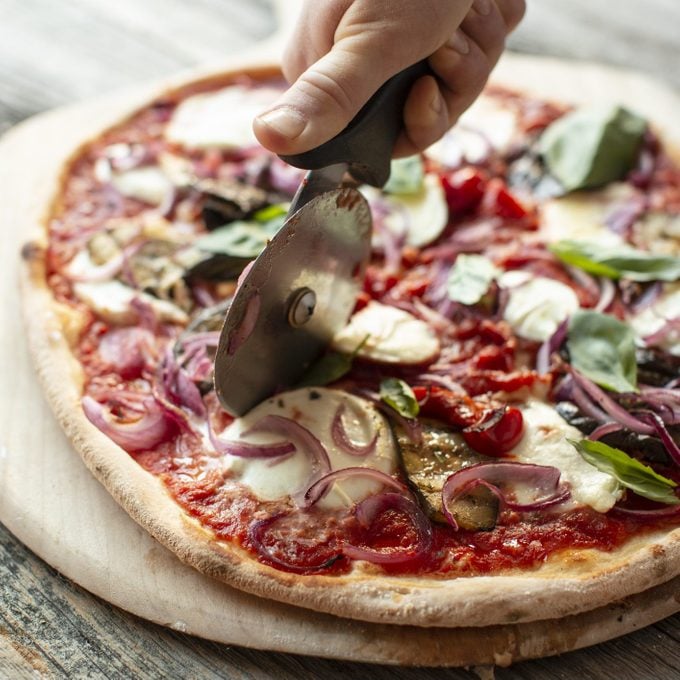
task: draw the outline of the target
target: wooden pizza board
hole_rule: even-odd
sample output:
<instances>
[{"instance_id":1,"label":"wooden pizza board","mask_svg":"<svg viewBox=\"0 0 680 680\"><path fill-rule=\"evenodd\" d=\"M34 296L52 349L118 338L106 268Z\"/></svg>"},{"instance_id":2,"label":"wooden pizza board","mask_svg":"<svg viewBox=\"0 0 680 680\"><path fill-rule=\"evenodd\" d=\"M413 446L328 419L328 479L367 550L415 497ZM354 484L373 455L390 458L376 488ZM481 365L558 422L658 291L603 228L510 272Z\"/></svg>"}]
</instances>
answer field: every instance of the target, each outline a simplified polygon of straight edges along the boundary
<instances>
[{"instance_id":1,"label":"wooden pizza board","mask_svg":"<svg viewBox=\"0 0 680 680\"><path fill-rule=\"evenodd\" d=\"M92 477L56 423L33 372L22 325L18 286L19 248L34 233L45 206L34 199L36 189L54 185L58 167L80 141L118 119L121 111L141 104L165 86L156 85L40 115L10 131L0 142L0 287L3 298L0 308L0 467L0 520L37 555L92 593L143 618L222 643L348 660L393 664L440 666L499 664L565 652L601 642L650 624L680 610L680 578L606 607L564 619L482 628L420 628L374 624L344 619L250 596L211 579L184 565L136 525ZM626 103L655 121L680 146L680 127L675 123L680 97L641 75L592 65L509 55L500 66L494 81L558 99L573 91L575 102L607 99ZM228 69L270 61L272 44L221 66ZM182 75L165 85L170 86L206 74L206 70Z\"/></svg>"}]
</instances>

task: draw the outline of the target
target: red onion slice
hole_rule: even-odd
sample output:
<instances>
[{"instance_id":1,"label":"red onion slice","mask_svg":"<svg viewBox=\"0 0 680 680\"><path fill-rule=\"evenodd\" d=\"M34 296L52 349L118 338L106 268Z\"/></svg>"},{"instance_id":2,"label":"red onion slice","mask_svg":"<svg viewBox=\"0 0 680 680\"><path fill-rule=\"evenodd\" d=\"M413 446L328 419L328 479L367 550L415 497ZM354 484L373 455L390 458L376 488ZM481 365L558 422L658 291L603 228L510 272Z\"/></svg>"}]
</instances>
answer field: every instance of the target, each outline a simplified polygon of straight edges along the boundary
<instances>
[{"instance_id":1,"label":"red onion slice","mask_svg":"<svg viewBox=\"0 0 680 680\"><path fill-rule=\"evenodd\" d=\"M607 435L621 430L623 426L617 423L613 422L609 422L601 425L597 427L589 434L587 438L592 441L596 441Z\"/></svg>"},{"instance_id":2,"label":"red onion slice","mask_svg":"<svg viewBox=\"0 0 680 680\"><path fill-rule=\"evenodd\" d=\"M296 450L295 445L291 442L286 441L269 444L257 444L234 440L221 440L213 431L209 425L209 436L211 442L218 453L230 455L238 457L254 459L255 458L274 458L290 454Z\"/></svg>"},{"instance_id":3,"label":"red onion slice","mask_svg":"<svg viewBox=\"0 0 680 680\"><path fill-rule=\"evenodd\" d=\"M125 327L112 330L105 334L102 338L98 348L99 355L104 362L110 366L123 378L127 380L139 377L144 369L149 359L153 358L154 352L154 337L148 330L137 327Z\"/></svg>"},{"instance_id":4,"label":"red onion slice","mask_svg":"<svg viewBox=\"0 0 680 680\"><path fill-rule=\"evenodd\" d=\"M646 345L651 346L657 345L662 343L670 336L676 336L680 335L680 316L666 320L662 326L655 332L644 337L643 339Z\"/></svg>"},{"instance_id":5,"label":"red onion slice","mask_svg":"<svg viewBox=\"0 0 680 680\"><path fill-rule=\"evenodd\" d=\"M582 375L577 371L572 369L572 373L578 386L596 402L598 406L606 412L613 419L633 431L640 434L653 434L655 430L652 426L647 424L632 416L594 383Z\"/></svg>"},{"instance_id":6,"label":"red onion slice","mask_svg":"<svg viewBox=\"0 0 680 680\"><path fill-rule=\"evenodd\" d=\"M468 493L478 486L483 486L490 490L499 500L502 506L516 511L530 511L543 510L566 501L570 496L569 490L559 485L561 471L554 467L514 462L493 462L476 464L459 470L448 477L442 489L442 504L445 517L454 529L458 529L458 524L449 509L450 503L460 496ZM536 499L528 503L521 503L508 499L504 492L498 486L506 483L526 485L536 490L539 495Z\"/></svg>"},{"instance_id":7,"label":"red onion slice","mask_svg":"<svg viewBox=\"0 0 680 680\"><path fill-rule=\"evenodd\" d=\"M343 402L337 409L332 422L331 429L331 433L333 441L340 450L345 453L354 456L366 456L372 453L375 449L378 440L379 432L375 432L372 438L368 443L361 445L356 443L351 440L344 426L342 418L346 410L346 404Z\"/></svg>"},{"instance_id":8,"label":"red onion slice","mask_svg":"<svg viewBox=\"0 0 680 680\"><path fill-rule=\"evenodd\" d=\"M304 497L306 507L310 507L326 496L335 482L349 477L358 476L362 476L376 481L384 485L395 489L405 494L408 490L406 486L391 476L381 471L371 468L354 466L333 471L323 476L314 482L307 490Z\"/></svg>"},{"instance_id":9,"label":"red onion slice","mask_svg":"<svg viewBox=\"0 0 680 680\"><path fill-rule=\"evenodd\" d=\"M355 509L355 514L359 522L365 529L369 529L377 517L388 510L394 510L406 514L413 523L417 538L415 545L407 550L399 549L390 549L380 550L348 544L343 545L341 553L352 559L366 561L375 564L393 565L402 564L423 558L429 554L433 539L433 532L430 522L416 503L406 496L394 493L385 493L369 497L357 505Z\"/></svg>"},{"instance_id":10,"label":"red onion slice","mask_svg":"<svg viewBox=\"0 0 680 680\"><path fill-rule=\"evenodd\" d=\"M342 557L342 553L339 552L323 562L317 565L307 565L295 564L283 560L275 556L267 546L263 543L263 538L266 531L270 526L286 515L282 513L254 523L248 528L248 539L258 553L268 561L281 568L296 573L307 573L320 571L328 568L339 559Z\"/></svg>"},{"instance_id":11,"label":"red onion slice","mask_svg":"<svg viewBox=\"0 0 680 680\"><path fill-rule=\"evenodd\" d=\"M613 281L606 277L600 277L600 294L599 299L593 311L601 312L605 312L611 305L614 300L616 292L616 287Z\"/></svg>"},{"instance_id":12,"label":"red onion slice","mask_svg":"<svg viewBox=\"0 0 680 680\"><path fill-rule=\"evenodd\" d=\"M671 459L678 465L680 465L680 448L674 440L668 430L662 418L657 414L651 411L639 414L639 418L652 427L654 432L662 441Z\"/></svg>"},{"instance_id":13,"label":"red onion slice","mask_svg":"<svg viewBox=\"0 0 680 680\"><path fill-rule=\"evenodd\" d=\"M167 419L165 414L153 397L149 396L143 400L144 412L139 418L131 421L124 421L113 419L109 409L86 394L82 399L82 404L85 414L90 421L117 444L128 451L132 452L150 449L166 439L172 430L172 423Z\"/></svg>"},{"instance_id":14,"label":"red onion slice","mask_svg":"<svg viewBox=\"0 0 680 680\"><path fill-rule=\"evenodd\" d=\"M653 520L669 518L680 516L680 504L649 510L634 509L616 506L611 510L611 514L621 515L632 518Z\"/></svg>"},{"instance_id":15,"label":"red onion slice","mask_svg":"<svg viewBox=\"0 0 680 680\"><path fill-rule=\"evenodd\" d=\"M560 349L567 336L569 318L566 318L559 324L554 332L539 348L536 359L536 371L540 374L544 375L550 371L551 361L552 354Z\"/></svg>"}]
</instances>

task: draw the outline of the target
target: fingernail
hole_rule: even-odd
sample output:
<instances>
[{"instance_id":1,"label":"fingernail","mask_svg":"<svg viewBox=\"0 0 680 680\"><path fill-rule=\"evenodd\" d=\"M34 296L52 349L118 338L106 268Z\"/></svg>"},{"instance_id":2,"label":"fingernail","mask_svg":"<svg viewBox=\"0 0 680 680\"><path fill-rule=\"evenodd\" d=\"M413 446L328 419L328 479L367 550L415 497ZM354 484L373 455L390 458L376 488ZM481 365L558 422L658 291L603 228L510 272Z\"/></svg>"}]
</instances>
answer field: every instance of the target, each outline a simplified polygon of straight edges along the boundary
<instances>
[{"instance_id":1,"label":"fingernail","mask_svg":"<svg viewBox=\"0 0 680 680\"><path fill-rule=\"evenodd\" d=\"M491 0L474 0L472 7L481 15L485 16L490 14L492 8L491 5Z\"/></svg>"},{"instance_id":2,"label":"fingernail","mask_svg":"<svg viewBox=\"0 0 680 680\"><path fill-rule=\"evenodd\" d=\"M296 138L302 133L306 126L307 122L296 110L286 107L279 107L263 114L258 117L259 121L272 129L283 137L291 140Z\"/></svg>"},{"instance_id":3,"label":"fingernail","mask_svg":"<svg viewBox=\"0 0 680 680\"><path fill-rule=\"evenodd\" d=\"M469 42L460 29L459 29L450 37L446 44L450 48L461 54L468 54L470 50Z\"/></svg>"}]
</instances>

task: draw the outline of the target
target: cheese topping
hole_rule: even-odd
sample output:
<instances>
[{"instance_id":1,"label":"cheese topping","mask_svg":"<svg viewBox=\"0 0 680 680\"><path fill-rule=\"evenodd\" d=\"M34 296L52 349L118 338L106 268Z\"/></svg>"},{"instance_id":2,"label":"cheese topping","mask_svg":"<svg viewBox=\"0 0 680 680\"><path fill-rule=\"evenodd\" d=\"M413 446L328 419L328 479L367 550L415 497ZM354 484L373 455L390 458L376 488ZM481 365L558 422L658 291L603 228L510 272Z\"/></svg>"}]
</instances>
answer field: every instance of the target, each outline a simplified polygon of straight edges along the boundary
<instances>
[{"instance_id":1,"label":"cheese topping","mask_svg":"<svg viewBox=\"0 0 680 680\"><path fill-rule=\"evenodd\" d=\"M112 174L110 180L112 185L124 196L137 199L151 205L160 205L172 189L172 183L158 166L147 166Z\"/></svg>"},{"instance_id":2,"label":"cheese topping","mask_svg":"<svg viewBox=\"0 0 680 680\"><path fill-rule=\"evenodd\" d=\"M321 388L306 388L280 394L260 404L244 416L233 421L219 437L225 440L239 440L242 434L267 415L278 415L294 420L318 438L328 452L332 471L351 467L370 467L388 474L395 473L397 457L396 447L388 424L370 402L340 391ZM311 460L300 443L291 438L298 451L278 462L274 459L245 458L228 455L224 456L224 467L231 472L261 500L275 500L304 491L313 470ZM381 490L380 482L356 475L335 482L330 492L318 503L320 507L335 508L351 507L357 502ZM377 431L378 437L374 451L366 456L354 456L343 451L334 444L331 429L336 412L344 403L345 407L342 423L350 439L358 444L369 443ZM259 433L242 437L243 441L258 444L272 443L283 440L281 435Z\"/></svg>"},{"instance_id":3,"label":"cheese topping","mask_svg":"<svg viewBox=\"0 0 680 680\"><path fill-rule=\"evenodd\" d=\"M117 280L98 282L79 282L74 284L74 291L77 297L106 321L115 324L131 324L136 322L137 314L131 306L132 300L136 298L150 305L160 320L175 323L188 324L188 318L185 312L175 305L167 301L159 299L146 293L135 290Z\"/></svg>"},{"instance_id":4,"label":"cheese topping","mask_svg":"<svg viewBox=\"0 0 680 680\"><path fill-rule=\"evenodd\" d=\"M420 248L430 243L439 237L448 223L449 212L445 194L439 177L434 174L425 174L421 190L413 194L395 194L387 195L372 187L362 187L362 191L371 205L374 213L388 212L383 219L384 226L397 235L406 234L406 243L411 246Z\"/></svg>"},{"instance_id":5,"label":"cheese topping","mask_svg":"<svg viewBox=\"0 0 680 680\"><path fill-rule=\"evenodd\" d=\"M440 350L440 342L428 325L407 312L400 309L372 301L364 308L352 316L348 325L335 336L332 345L335 350L349 354L358 349L358 356L379 362L412 365L424 363L436 357Z\"/></svg>"},{"instance_id":6,"label":"cheese topping","mask_svg":"<svg viewBox=\"0 0 680 680\"><path fill-rule=\"evenodd\" d=\"M640 344L644 345L643 338L657 332L669 321L680 318L680 283L665 284L663 293L653 304L636 315L630 317L626 320L632 327L639 339ZM680 356L680 329L675 329L659 342L655 344L665 349L674 355Z\"/></svg>"},{"instance_id":7,"label":"cheese topping","mask_svg":"<svg viewBox=\"0 0 680 680\"><path fill-rule=\"evenodd\" d=\"M636 193L633 187L626 183L614 183L601 190L574 192L562 197L551 199L539 206L540 216L540 229L537 235L541 240L551 243L565 239L595 242L608 246L618 246L626 244L623 237L609 229L606 224L606 218L612 209L612 205L630 198Z\"/></svg>"},{"instance_id":8,"label":"cheese topping","mask_svg":"<svg viewBox=\"0 0 680 680\"><path fill-rule=\"evenodd\" d=\"M518 335L530 340L545 341L555 332L560 323L579 308L579 301L574 291L567 285L557 281L543 277L534 277L522 271L510 271L499 278L499 286L509 288L509 298L503 313L503 317Z\"/></svg>"},{"instance_id":9,"label":"cheese topping","mask_svg":"<svg viewBox=\"0 0 680 680\"><path fill-rule=\"evenodd\" d=\"M581 432L564 421L558 413L549 405L532 399L522 408L525 430L523 437L510 454L521 462L555 467L561 471L561 480L570 486L572 502L581 505L587 505L599 512L605 513L612 508L623 492L618 483L611 475L601 472L585 461L574 447L569 443L568 439L580 440L584 437Z\"/></svg>"},{"instance_id":10,"label":"cheese topping","mask_svg":"<svg viewBox=\"0 0 680 680\"><path fill-rule=\"evenodd\" d=\"M194 95L182 101L176 109L165 131L165 136L168 141L181 145L188 149L249 147L257 144L252 128L252 120L276 99L280 93L278 89L263 87L252 88L235 85L210 93Z\"/></svg>"}]
</instances>

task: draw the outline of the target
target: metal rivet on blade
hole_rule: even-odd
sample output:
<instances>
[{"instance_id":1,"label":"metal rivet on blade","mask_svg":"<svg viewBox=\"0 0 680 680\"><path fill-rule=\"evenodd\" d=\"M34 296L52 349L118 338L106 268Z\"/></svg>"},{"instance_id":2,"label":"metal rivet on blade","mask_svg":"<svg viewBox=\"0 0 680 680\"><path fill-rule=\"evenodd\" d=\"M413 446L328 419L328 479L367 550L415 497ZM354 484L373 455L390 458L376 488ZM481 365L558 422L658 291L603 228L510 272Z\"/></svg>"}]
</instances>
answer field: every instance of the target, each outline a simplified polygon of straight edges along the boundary
<instances>
[{"instance_id":1,"label":"metal rivet on blade","mask_svg":"<svg viewBox=\"0 0 680 680\"><path fill-rule=\"evenodd\" d=\"M288 321L291 326L295 327L299 327L307 323L313 315L316 304L316 294L309 288L305 287L297 290L293 293L291 302L288 312Z\"/></svg>"}]
</instances>

